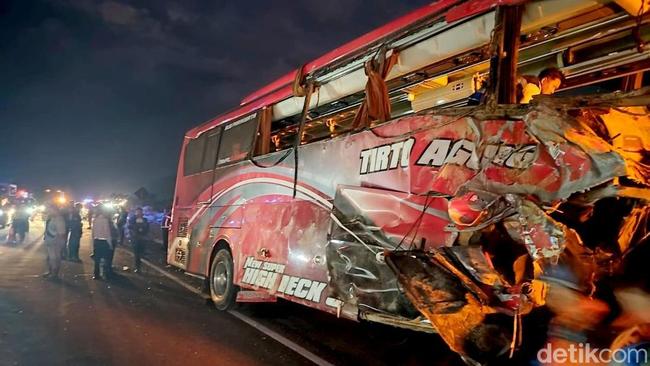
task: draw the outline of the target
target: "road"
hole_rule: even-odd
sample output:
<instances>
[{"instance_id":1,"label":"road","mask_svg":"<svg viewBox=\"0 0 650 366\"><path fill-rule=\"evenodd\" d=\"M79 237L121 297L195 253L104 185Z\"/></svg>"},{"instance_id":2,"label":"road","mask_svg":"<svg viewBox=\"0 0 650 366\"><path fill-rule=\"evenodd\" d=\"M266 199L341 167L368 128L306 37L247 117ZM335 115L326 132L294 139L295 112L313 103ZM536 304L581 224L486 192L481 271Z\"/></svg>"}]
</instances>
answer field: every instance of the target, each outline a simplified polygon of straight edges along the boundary
<instances>
[{"instance_id":1,"label":"road","mask_svg":"<svg viewBox=\"0 0 650 366\"><path fill-rule=\"evenodd\" d=\"M91 245L88 231L83 234L81 249L82 263L64 262L61 281L55 282L40 278L45 269L45 254L40 234L44 231L42 222L34 221L26 242L20 245L5 245L6 229L0 231L0 347L0 365L309 365L314 364L355 365L439 365L460 364L457 358L447 350L438 337L376 325L358 324L287 302L272 304L243 304L236 313L220 312L207 304L205 299L188 290L198 286L192 278L164 265L160 249L150 246L148 256L153 266L145 266L142 273L137 274L122 268L131 266L131 253L122 248L116 254L114 265L119 270L117 278L109 282L92 281Z\"/></svg>"}]
</instances>

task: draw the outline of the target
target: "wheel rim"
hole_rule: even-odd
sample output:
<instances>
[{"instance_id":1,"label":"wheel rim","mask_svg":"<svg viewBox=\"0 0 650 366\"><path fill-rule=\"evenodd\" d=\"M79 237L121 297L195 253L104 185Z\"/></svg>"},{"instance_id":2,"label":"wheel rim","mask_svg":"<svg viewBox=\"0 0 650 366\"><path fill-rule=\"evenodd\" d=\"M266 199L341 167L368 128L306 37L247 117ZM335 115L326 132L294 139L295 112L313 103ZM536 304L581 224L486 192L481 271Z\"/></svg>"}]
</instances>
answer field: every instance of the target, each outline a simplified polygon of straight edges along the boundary
<instances>
[{"instance_id":1,"label":"wheel rim","mask_svg":"<svg viewBox=\"0 0 650 366\"><path fill-rule=\"evenodd\" d=\"M213 293L217 299L222 300L227 293L228 287L228 269L226 265L223 261L219 261L215 266L212 276L212 281Z\"/></svg>"}]
</instances>

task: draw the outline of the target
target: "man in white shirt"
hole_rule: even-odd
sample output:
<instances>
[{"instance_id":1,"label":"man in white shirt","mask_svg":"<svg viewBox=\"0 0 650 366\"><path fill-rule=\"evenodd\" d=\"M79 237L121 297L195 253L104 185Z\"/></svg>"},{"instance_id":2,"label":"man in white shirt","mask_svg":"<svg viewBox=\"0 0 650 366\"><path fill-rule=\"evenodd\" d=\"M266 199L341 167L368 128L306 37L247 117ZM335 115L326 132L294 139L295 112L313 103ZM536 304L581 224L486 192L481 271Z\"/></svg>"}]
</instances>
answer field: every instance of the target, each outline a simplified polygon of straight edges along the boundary
<instances>
[{"instance_id":1,"label":"man in white shirt","mask_svg":"<svg viewBox=\"0 0 650 366\"><path fill-rule=\"evenodd\" d=\"M106 208L102 206L97 209L95 217L93 218L92 233L94 254L93 258L95 262L93 280L101 280L100 266L103 259L104 271L104 275L109 277L110 269L110 256L113 249L113 243L115 230L112 227L113 224Z\"/></svg>"},{"instance_id":2,"label":"man in white shirt","mask_svg":"<svg viewBox=\"0 0 650 366\"><path fill-rule=\"evenodd\" d=\"M47 252L47 259L48 271L42 277L53 279L58 279L59 272L62 259L61 254L66 242L67 230L64 218L61 213L58 207L52 205L48 206L46 225L44 236L44 242Z\"/></svg>"}]
</instances>

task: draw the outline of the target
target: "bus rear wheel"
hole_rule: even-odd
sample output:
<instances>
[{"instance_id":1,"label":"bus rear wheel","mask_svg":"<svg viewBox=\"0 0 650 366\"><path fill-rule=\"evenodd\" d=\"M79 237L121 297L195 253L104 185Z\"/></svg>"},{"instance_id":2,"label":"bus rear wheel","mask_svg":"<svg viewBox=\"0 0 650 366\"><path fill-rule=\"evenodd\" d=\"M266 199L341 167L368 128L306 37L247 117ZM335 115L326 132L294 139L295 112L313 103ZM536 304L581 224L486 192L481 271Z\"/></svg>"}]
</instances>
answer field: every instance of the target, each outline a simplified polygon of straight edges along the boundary
<instances>
[{"instance_id":1,"label":"bus rear wheel","mask_svg":"<svg viewBox=\"0 0 650 366\"><path fill-rule=\"evenodd\" d=\"M233 308L235 304L237 289L234 283L233 259L231 254L227 249L223 248L218 250L211 264L210 279L210 293L212 301L217 309L224 311Z\"/></svg>"}]
</instances>

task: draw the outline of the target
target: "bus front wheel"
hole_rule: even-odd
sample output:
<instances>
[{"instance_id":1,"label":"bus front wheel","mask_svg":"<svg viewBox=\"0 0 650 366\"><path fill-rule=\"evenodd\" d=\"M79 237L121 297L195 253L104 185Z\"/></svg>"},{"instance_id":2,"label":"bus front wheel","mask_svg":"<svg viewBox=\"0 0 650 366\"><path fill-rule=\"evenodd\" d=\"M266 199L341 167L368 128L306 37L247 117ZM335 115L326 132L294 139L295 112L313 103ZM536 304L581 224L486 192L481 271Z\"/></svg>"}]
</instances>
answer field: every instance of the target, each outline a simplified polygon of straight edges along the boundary
<instances>
[{"instance_id":1,"label":"bus front wheel","mask_svg":"<svg viewBox=\"0 0 650 366\"><path fill-rule=\"evenodd\" d=\"M224 311L233 308L235 302L237 289L234 283L233 261L231 253L227 249L223 248L218 250L211 264L210 281L210 293L212 301L217 309Z\"/></svg>"}]
</instances>

